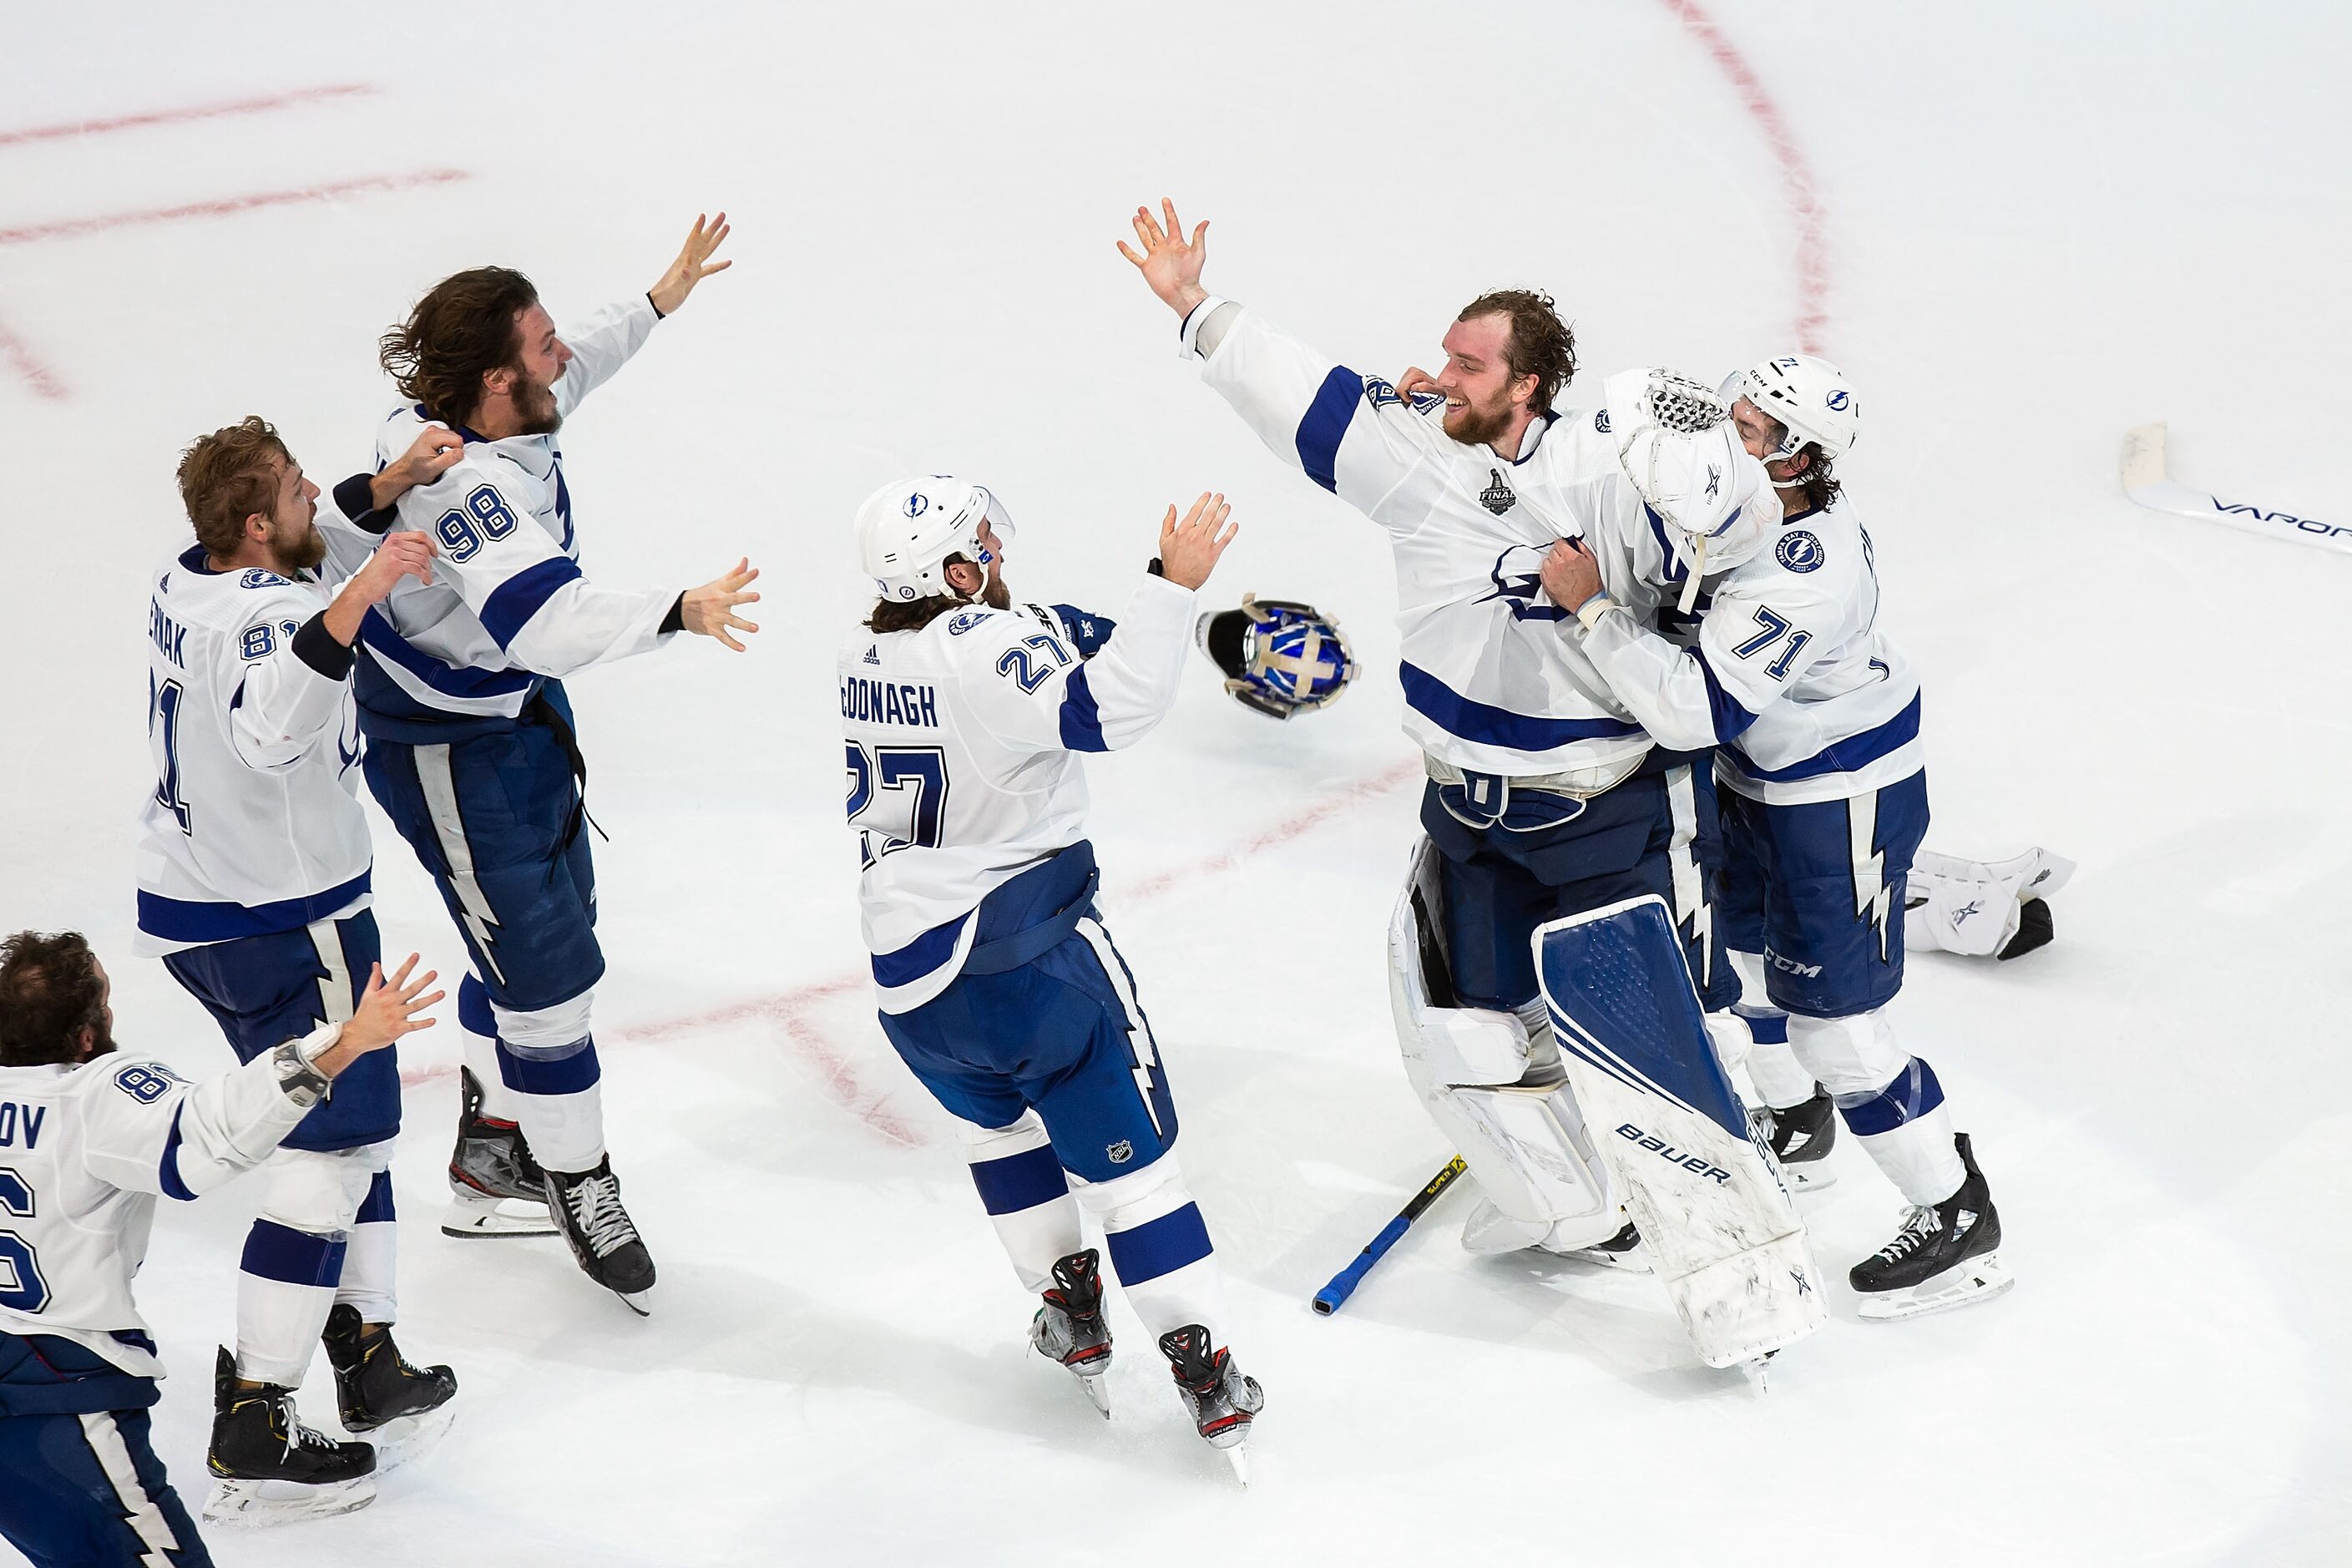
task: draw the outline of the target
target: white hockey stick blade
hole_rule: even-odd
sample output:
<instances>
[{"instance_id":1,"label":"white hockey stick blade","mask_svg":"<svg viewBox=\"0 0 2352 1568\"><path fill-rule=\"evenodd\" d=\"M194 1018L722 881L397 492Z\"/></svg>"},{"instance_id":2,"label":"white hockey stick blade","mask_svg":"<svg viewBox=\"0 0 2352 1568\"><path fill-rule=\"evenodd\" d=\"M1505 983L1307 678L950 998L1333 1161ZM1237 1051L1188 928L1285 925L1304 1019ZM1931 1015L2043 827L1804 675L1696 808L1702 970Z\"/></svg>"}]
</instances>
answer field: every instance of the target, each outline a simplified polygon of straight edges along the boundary
<instances>
[{"instance_id":1,"label":"white hockey stick blade","mask_svg":"<svg viewBox=\"0 0 2352 1568\"><path fill-rule=\"evenodd\" d=\"M2231 503L2168 478L2166 455L2167 426L2160 422L2137 427L2126 433L2121 457L2122 483L2132 501L2158 511L2216 522L2251 533L2345 553L2352 553L2352 525L2333 525L2313 519L2244 503Z\"/></svg>"}]
</instances>

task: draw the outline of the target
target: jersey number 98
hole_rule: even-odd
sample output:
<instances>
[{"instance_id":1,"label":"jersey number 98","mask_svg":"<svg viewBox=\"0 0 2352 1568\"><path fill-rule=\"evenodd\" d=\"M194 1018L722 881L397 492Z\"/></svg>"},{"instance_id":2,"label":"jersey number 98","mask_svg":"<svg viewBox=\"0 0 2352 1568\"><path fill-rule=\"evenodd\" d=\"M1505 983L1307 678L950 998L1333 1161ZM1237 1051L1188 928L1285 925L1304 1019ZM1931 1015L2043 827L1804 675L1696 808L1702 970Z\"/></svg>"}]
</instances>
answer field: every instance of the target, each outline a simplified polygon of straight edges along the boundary
<instances>
[{"instance_id":1,"label":"jersey number 98","mask_svg":"<svg viewBox=\"0 0 2352 1568\"><path fill-rule=\"evenodd\" d=\"M480 552L486 542L495 542L509 536L517 526L517 519L494 487L484 483L467 494L463 508L447 510L436 522L436 531L446 558L454 563L463 563Z\"/></svg>"}]
</instances>

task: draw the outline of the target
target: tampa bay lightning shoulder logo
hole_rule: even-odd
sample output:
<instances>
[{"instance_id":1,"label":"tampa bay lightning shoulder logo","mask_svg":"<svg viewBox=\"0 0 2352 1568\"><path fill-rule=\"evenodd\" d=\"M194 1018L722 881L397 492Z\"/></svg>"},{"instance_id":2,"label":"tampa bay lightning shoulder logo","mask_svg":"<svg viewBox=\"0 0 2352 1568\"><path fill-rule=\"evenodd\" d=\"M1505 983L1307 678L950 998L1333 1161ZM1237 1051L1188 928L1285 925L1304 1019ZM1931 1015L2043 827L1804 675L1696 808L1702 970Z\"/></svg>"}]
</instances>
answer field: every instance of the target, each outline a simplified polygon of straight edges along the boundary
<instances>
[{"instance_id":1,"label":"tampa bay lightning shoulder logo","mask_svg":"<svg viewBox=\"0 0 2352 1568\"><path fill-rule=\"evenodd\" d=\"M948 622L947 631L950 636L959 636L982 624L986 620L989 612L982 610L968 610L958 614Z\"/></svg>"},{"instance_id":2,"label":"tampa bay lightning shoulder logo","mask_svg":"<svg viewBox=\"0 0 2352 1568\"><path fill-rule=\"evenodd\" d=\"M1479 493L1478 499L1484 507L1497 517L1508 511L1517 502L1517 498L1500 474L1499 468L1490 467L1490 484Z\"/></svg>"},{"instance_id":3,"label":"tampa bay lightning shoulder logo","mask_svg":"<svg viewBox=\"0 0 2352 1568\"><path fill-rule=\"evenodd\" d=\"M1611 433L1612 428L1609 412L1605 407L1595 411L1593 425L1596 433L1606 435Z\"/></svg>"},{"instance_id":4,"label":"tampa bay lightning shoulder logo","mask_svg":"<svg viewBox=\"0 0 2352 1568\"><path fill-rule=\"evenodd\" d=\"M1375 408L1391 405L1400 405L1404 401L1397 393L1392 384L1380 377L1365 377L1364 382L1364 395L1369 405Z\"/></svg>"},{"instance_id":5,"label":"tampa bay lightning shoulder logo","mask_svg":"<svg viewBox=\"0 0 2352 1568\"><path fill-rule=\"evenodd\" d=\"M266 569L253 568L246 571L240 578L240 586L248 589L256 589L268 586L283 584L288 580Z\"/></svg>"},{"instance_id":6,"label":"tampa bay lightning shoulder logo","mask_svg":"<svg viewBox=\"0 0 2352 1568\"><path fill-rule=\"evenodd\" d=\"M1776 547L1776 559L1788 571L1800 574L1810 573L1820 568L1825 562L1825 552L1819 539L1810 531L1793 530L1783 535Z\"/></svg>"}]
</instances>

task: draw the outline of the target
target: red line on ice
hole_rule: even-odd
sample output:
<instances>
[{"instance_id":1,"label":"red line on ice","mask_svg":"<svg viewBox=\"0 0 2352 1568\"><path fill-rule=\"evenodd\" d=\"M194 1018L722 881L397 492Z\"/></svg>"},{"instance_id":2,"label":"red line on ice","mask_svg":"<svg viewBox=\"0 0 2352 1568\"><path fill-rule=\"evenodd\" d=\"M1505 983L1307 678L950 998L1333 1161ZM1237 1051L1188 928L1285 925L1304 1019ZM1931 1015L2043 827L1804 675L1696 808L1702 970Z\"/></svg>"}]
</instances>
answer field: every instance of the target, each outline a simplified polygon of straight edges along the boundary
<instances>
[{"instance_id":1,"label":"red line on ice","mask_svg":"<svg viewBox=\"0 0 2352 1568\"><path fill-rule=\"evenodd\" d=\"M1826 217L1812 173L1780 108L1746 58L1695 0L1661 1L1713 58L1756 122L1782 174L1784 190L1797 225L1798 311L1796 324L1799 349L1806 353L1820 353L1827 321L1826 304L1829 273L1825 239Z\"/></svg>"},{"instance_id":2,"label":"red line on ice","mask_svg":"<svg viewBox=\"0 0 2352 1568\"><path fill-rule=\"evenodd\" d=\"M375 89L366 84L339 84L302 89L289 93L10 131L0 131L0 147L205 119L262 113L324 100L370 94Z\"/></svg>"},{"instance_id":3,"label":"red line on ice","mask_svg":"<svg viewBox=\"0 0 2352 1568\"><path fill-rule=\"evenodd\" d=\"M376 175L296 189L253 194L169 207L97 216L0 229L0 245L20 244L139 225L230 215L268 207L331 200L348 195L397 191L469 179L467 171L436 169L399 174Z\"/></svg>"},{"instance_id":4,"label":"red line on ice","mask_svg":"<svg viewBox=\"0 0 2352 1568\"><path fill-rule=\"evenodd\" d=\"M66 399L68 393L63 382L4 323L0 323L0 363L5 363L27 383L38 396L54 401Z\"/></svg>"},{"instance_id":5,"label":"red line on ice","mask_svg":"<svg viewBox=\"0 0 2352 1568\"><path fill-rule=\"evenodd\" d=\"M614 1043L652 1043L755 1021L764 1021L775 1026L811 1059L837 1100L888 1138L908 1147L919 1147L928 1140L887 1111L881 1103L887 1091L876 1092L860 1081L853 1059L837 1048L811 1014L819 1006L866 993L871 982L866 973L853 972L698 1014L632 1026L605 1037ZM1229 851L1206 857L1144 879L1120 894L1120 900L1148 900L1200 878L1234 870L1254 855L1279 847L1358 808L1423 771L1416 760L1398 763L1326 793L1318 803L1274 823ZM455 1075L454 1064L403 1072L402 1083L412 1086Z\"/></svg>"}]
</instances>

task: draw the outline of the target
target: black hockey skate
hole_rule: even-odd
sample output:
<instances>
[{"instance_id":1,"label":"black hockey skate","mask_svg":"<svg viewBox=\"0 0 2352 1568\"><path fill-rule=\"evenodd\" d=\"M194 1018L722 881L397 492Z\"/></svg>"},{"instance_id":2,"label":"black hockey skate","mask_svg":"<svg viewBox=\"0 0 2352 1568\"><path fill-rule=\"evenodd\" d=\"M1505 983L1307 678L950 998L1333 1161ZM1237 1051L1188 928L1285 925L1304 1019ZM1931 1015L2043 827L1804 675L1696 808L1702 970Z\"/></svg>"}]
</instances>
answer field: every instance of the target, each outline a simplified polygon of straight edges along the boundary
<instances>
[{"instance_id":1,"label":"black hockey skate","mask_svg":"<svg viewBox=\"0 0 2352 1568\"><path fill-rule=\"evenodd\" d=\"M1822 1163L1836 1142L1837 1121L1833 1103L1827 1092L1816 1085L1814 1095L1797 1106L1782 1109L1767 1108L1751 1113L1758 1131L1777 1159L1787 1184L1793 1191L1816 1191L1832 1185L1836 1175Z\"/></svg>"},{"instance_id":2,"label":"black hockey skate","mask_svg":"<svg viewBox=\"0 0 2352 1568\"><path fill-rule=\"evenodd\" d=\"M449 1405L458 1386L452 1369L443 1364L421 1370L405 1362L386 1326L369 1335L357 1309L345 1302L332 1307L322 1338L335 1375L340 1415L348 1432L370 1435L378 1450L379 1468L388 1471L415 1456L446 1432L455 1413Z\"/></svg>"},{"instance_id":3,"label":"black hockey skate","mask_svg":"<svg viewBox=\"0 0 2352 1568\"><path fill-rule=\"evenodd\" d=\"M1967 1174L1955 1194L1936 1205L1911 1207L1901 1230L1884 1248L1851 1269L1850 1284L1862 1297L1858 1313L1866 1321L1887 1321L1950 1309L1998 1295L2015 1282L1997 1256L2002 1232L1986 1182L1976 1165L1969 1135L1959 1133L1954 1141Z\"/></svg>"},{"instance_id":4,"label":"black hockey skate","mask_svg":"<svg viewBox=\"0 0 2352 1568\"><path fill-rule=\"evenodd\" d=\"M1030 1330L1030 1342L1038 1352L1064 1366L1076 1377L1082 1390L1107 1420L1110 1415L1108 1392L1101 1380L1112 1359L1112 1338L1101 1314L1102 1289L1097 1251L1090 1248L1055 1261L1052 1272L1055 1287L1045 1291Z\"/></svg>"},{"instance_id":5,"label":"black hockey skate","mask_svg":"<svg viewBox=\"0 0 2352 1568\"><path fill-rule=\"evenodd\" d=\"M1240 1372L1226 1349L1212 1350L1208 1329L1197 1324L1181 1327L1160 1336L1160 1348L1170 1362L1177 1388L1202 1438L1225 1453L1243 1486L1248 1486L1246 1439L1254 1416L1263 1409L1264 1398L1258 1383Z\"/></svg>"},{"instance_id":6,"label":"black hockey skate","mask_svg":"<svg viewBox=\"0 0 2352 1568\"><path fill-rule=\"evenodd\" d=\"M344 1513L367 1505L376 1499L376 1451L369 1442L336 1442L300 1422L290 1389L271 1384L240 1389L234 1359L225 1347L218 1353L215 1373L215 1415L206 1465L215 1483L204 1510L205 1520L217 1523L258 1524Z\"/></svg>"},{"instance_id":7,"label":"black hockey skate","mask_svg":"<svg viewBox=\"0 0 2352 1568\"><path fill-rule=\"evenodd\" d=\"M544 1173L546 1200L583 1270L597 1283L615 1292L635 1312L649 1317L650 1303L640 1299L656 1282L656 1267L621 1202L619 1183L606 1157L592 1171L577 1174L549 1171Z\"/></svg>"},{"instance_id":8,"label":"black hockey skate","mask_svg":"<svg viewBox=\"0 0 2352 1568\"><path fill-rule=\"evenodd\" d=\"M461 1067L461 1110L455 1149L447 1170L453 1196L441 1226L444 1234L460 1237L553 1235L558 1226L546 1205L544 1176L516 1123L482 1115L483 1089L472 1069Z\"/></svg>"}]
</instances>

